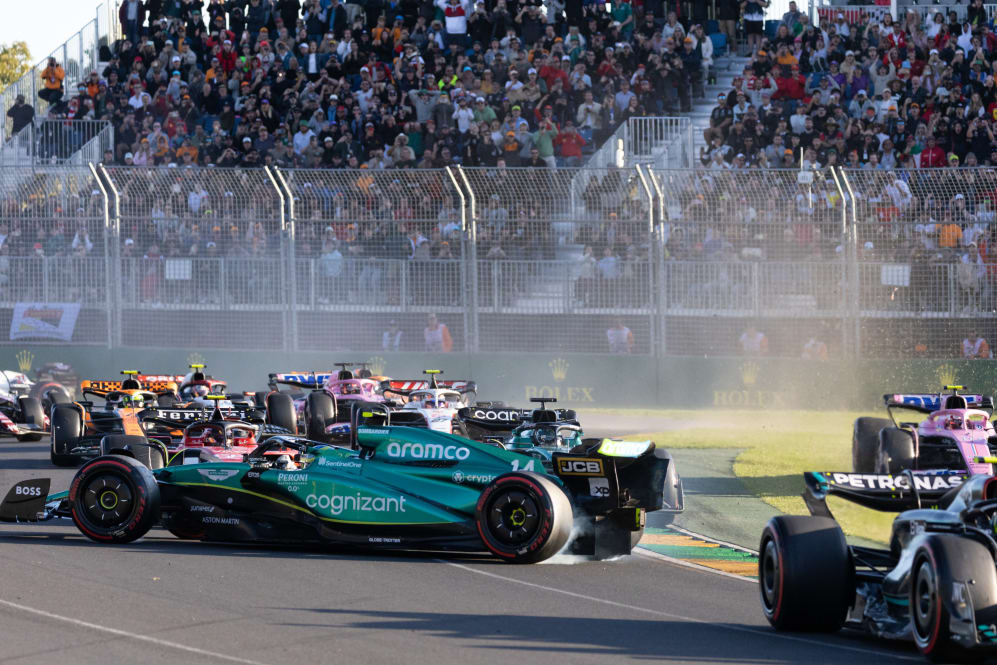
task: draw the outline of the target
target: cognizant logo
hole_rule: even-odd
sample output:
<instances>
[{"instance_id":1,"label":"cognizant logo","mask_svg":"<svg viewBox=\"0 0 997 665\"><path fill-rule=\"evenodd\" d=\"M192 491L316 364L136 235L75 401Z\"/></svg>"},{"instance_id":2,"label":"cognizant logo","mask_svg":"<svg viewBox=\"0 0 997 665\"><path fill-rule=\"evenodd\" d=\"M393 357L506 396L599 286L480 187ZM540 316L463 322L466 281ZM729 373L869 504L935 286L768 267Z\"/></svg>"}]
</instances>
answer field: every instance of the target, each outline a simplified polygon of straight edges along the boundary
<instances>
[{"instance_id":1,"label":"cognizant logo","mask_svg":"<svg viewBox=\"0 0 997 665\"><path fill-rule=\"evenodd\" d=\"M470 449L465 447L452 445L446 446L439 444L406 443L400 444L392 441L387 447L387 456L397 458L406 458L428 460L466 460L470 454Z\"/></svg>"},{"instance_id":2,"label":"cognizant logo","mask_svg":"<svg viewBox=\"0 0 997 665\"><path fill-rule=\"evenodd\" d=\"M334 515L339 515L345 511L364 512L406 512L405 503L406 497L402 496L394 497L379 497L365 496L358 493L354 495L341 496L337 495L329 496L312 494L306 497L306 505L310 508L317 508L328 511Z\"/></svg>"}]
</instances>

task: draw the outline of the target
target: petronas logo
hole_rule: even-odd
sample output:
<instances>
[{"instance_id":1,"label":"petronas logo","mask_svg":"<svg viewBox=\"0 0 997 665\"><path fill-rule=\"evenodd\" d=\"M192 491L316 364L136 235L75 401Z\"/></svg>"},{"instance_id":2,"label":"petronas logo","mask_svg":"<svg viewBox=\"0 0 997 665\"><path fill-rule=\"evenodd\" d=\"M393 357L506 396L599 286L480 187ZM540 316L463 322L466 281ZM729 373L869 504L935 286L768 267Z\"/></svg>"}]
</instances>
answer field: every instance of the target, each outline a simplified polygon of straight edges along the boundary
<instances>
[{"instance_id":1,"label":"petronas logo","mask_svg":"<svg viewBox=\"0 0 997 665\"><path fill-rule=\"evenodd\" d=\"M760 369L759 365L753 361L747 361L741 365L741 372L742 382L744 386L752 386L756 383Z\"/></svg>"},{"instance_id":2,"label":"petronas logo","mask_svg":"<svg viewBox=\"0 0 997 665\"><path fill-rule=\"evenodd\" d=\"M386 368L386 361L383 357L375 356L368 359L368 367L373 376L383 376Z\"/></svg>"},{"instance_id":3,"label":"petronas logo","mask_svg":"<svg viewBox=\"0 0 997 665\"><path fill-rule=\"evenodd\" d=\"M548 363L548 366L552 372L553 377L555 381L560 382L566 378L566 374L570 364L562 358L556 358Z\"/></svg>"},{"instance_id":4,"label":"petronas logo","mask_svg":"<svg viewBox=\"0 0 997 665\"><path fill-rule=\"evenodd\" d=\"M956 384L957 380L957 371L955 367L949 364L942 364L936 371L936 375L941 385L943 386Z\"/></svg>"},{"instance_id":5,"label":"petronas logo","mask_svg":"<svg viewBox=\"0 0 997 665\"><path fill-rule=\"evenodd\" d=\"M35 357L33 353L27 350L22 350L16 354L16 358L18 365L20 371L25 373L31 370L34 358Z\"/></svg>"}]
</instances>

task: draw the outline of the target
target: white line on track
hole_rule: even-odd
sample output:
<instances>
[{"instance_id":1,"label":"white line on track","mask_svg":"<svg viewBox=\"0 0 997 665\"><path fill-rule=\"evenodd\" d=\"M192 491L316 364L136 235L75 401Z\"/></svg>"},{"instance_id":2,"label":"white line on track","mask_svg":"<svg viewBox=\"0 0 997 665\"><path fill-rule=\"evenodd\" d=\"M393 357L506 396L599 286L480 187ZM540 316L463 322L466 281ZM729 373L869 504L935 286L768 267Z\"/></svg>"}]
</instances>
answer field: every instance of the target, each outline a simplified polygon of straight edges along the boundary
<instances>
[{"instance_id":1,"label":"white line on track","mask_svg":"<svg viewBox=\"0 0 997 665\"><path fill-rule=\"evenodd\" d=\"M684 560L672 557L638 546L631 553L648 558L655 559L704 572L711 573L749 583L758 584L756 579L712 568L707 566Z\"/></svg>"},{"instance_id":2,"label":"white line on track","mask_svg":"<svg viewBox=\"0 0 997 665\"><path fill-rule=\"evenodd\" d=\"M437 561L462 570L508 583L521 585L549 592L618 608L686 622L707 625L716 625L717 621L701 619L686 616L618 602L513 578L507 577L443 559L437 559ZM922 657L914 657L877 650L868 649L789 635L761 628L725 624L722 629L751 634L771 639L778 639L815 646L905 661L923 662Z\"/></svg>"},{"instance_id":3,"label":"white line on track","mask_svg":"<svg viewBox=\"0 0 997 665\"><path fill-rule=\"evenodd\" d=\"M259 662L201 649L170 641L100 625L57 614L20 604L0 599L0 606L2 606L95 631L143 642L198 655L246 665L264 665Z\"/></svg>"}]
</instances>

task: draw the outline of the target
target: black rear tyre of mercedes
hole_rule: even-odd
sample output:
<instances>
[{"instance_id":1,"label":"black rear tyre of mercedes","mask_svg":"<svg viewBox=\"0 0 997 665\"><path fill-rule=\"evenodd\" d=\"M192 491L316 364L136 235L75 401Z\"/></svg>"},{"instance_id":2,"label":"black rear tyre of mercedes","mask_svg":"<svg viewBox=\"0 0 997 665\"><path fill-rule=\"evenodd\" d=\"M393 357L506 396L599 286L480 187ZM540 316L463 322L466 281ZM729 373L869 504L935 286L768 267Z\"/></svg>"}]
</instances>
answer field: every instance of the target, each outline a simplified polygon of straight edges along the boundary
<instances>
[{"instance_id":1,"label":"black rear tyre of mercedes","mask_svg":"<svg viewBox=\"0 0 997 665\"><path fill-rule=\"evenodd\" d=\"M508 563L535 563L550 558L566 545L571 534L573 519L571 504L566 494L555 484L539 474L528 472L511 472L500 476L487 485L479 498L476 508L476 521L480 537L489 551Z\"/></svg>"},{"instance_id":2,"label":"black rear tyre of mercedes","mask_svg":"<svg viewBox=\"0 0 997 665\"><path fill-rule=\"evenodd\" d=\"M265 397L266 411L266 419L267 423L281 427L293 434L297 434L297 419L293 399L287 394L276 392L271 392Z\"/></svg>"},{"instance_id":3,"label":"black rear tyre of mercedes","mask_svg":"<svg viewBox=\"0 0 997 665\"><path fill-rule=\"evenodd\" d=\"M835 521L825 517L797 516L776 516L770 520L763 531L759 551L759 583L762 607L767 620L776 629L790 631L814 631L831 632L839 630L843 624L854 597L854 568L843 533Z\"/></svg>"},{"instance_id":4,"label":"black rear tyre of mercedes","mask_svg":"<svg viewBox=\"0 0 997 665\"><path fill-rule=\"evenodd\" d=\"M70 454L70 450L77 444L79 438L82 434L82 425L80 411L73 404L57 404L52 408L50 419L51 436L50 459L54 465L62 467L70 467L77 466L80 460L78 456Z\"/></svg>"},{"instance_id":5,"label":"black rear tyre of mercedes","mask_svg":"<svg viewBox=\"0 0 997 665\"><path fill-rule=\"evenodd\" d=\"M159 518L160 494L156 479L148 468L133 458L120 455L111 455L96 458L84 464L77 473L71 484L68 497L73 521L83 534L92 540L102 543L128 543L143 537Z\"/></svg>"},{"instance_id":6,"label":"black rear tyre of mercedes","mask_svg":"<svg viewBox=\"0 0 997 665\"><path fill-rule=\"evenodd\" d=\"M32 425L43 431L45 423L44 413L41 401L37 398L28 396L22 396L18 398L18 410L21 424ZM40 431L20 435L17 437L19 441L40 441L44 434Z\"/></svg>"}]
</instances>

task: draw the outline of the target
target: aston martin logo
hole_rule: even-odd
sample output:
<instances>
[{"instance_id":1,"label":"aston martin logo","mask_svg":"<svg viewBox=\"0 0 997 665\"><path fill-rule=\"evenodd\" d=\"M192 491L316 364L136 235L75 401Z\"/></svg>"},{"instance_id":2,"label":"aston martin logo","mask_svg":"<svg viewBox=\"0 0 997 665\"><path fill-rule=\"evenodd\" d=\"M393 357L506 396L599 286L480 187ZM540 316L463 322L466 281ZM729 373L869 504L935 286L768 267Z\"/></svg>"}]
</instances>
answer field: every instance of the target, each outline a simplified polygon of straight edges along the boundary
<instances>
[{"instance_id":1,"label":"aston martin logo","mask_svg":"<svg viewBox=\"0 0 997 665\"><path fill-rule=\"evenodd\" d=\"M202 355L196 352L192 352L186 357L186 362L188 366L194 364L205 364L206 360Z\"/></svg>"},{"instance_id":2,"label":"aston martin logo","mask_svg":"<svg viewBox=\"0 0 997 665\"><path fill-rule=\"evenodd\" d=\"M753 361L746 361L741 366L741 372L742 382L744 386L753 386L756 382L760 369L759 365Z\"/></svg>"},{"instance_id":3,"label":"aston martin logo","mask_svg":"<svg viewBox=\"0 0 997 665\"><path fill-rule=\"evenodd\" d=\"M552 372L553 379L559 382L564 380L566 377L567 370L570 366L568 362L561 358L556 358L548 363L548 366Z\"/></svg>"},{"instance_id":4,"label":"aston martin logo","mask_svg":"<svg viewBox=\"0 0 997 665\"><path fill-rule=\"evenodd\" d=\"M386 368L386 361L383 357L375 356L368 359L368 367L373 376L383 376Z\"/></svg>"},{"instance_id":5,"label":"aston martin logo","mask_svg":"<svg viewBox=\"0 0 997 665\"><path fill-rule=\"evenodd\" d=\"M943 364L936 369L936 374L941 386L954 385L957 381L957 371L954 366L947 364Z\"/></svg>"},{"instance_id":6,"label":"aston martin logo","mask_svg":"<svg viewBox=\"0 0 997 665\"><path fill-rule=\"evenodd\" d=\"M18 365L20 371L25 373L31 370L34 358L35 357L33 353L27 350L22 350L16 354L16 358Z\"/></svg>"}]
</instances>

